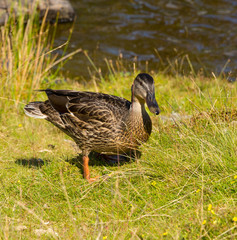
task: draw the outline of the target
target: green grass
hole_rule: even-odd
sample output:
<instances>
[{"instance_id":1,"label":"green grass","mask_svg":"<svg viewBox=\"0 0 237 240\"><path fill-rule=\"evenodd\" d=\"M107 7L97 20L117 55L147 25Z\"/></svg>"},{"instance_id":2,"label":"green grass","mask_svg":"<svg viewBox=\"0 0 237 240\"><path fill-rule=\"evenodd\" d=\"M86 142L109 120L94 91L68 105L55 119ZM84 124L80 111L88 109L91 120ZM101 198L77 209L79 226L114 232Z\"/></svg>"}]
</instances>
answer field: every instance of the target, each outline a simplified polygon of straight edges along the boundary
<instances>
[{"instance_id":1,"label":"green grass","mask_svg":"<svg viewBox=\"0 0 237 240\"><path fill-rule=\"evenodd\" d=\"M77 156L77 151L68 137L46 121L28 118L23 113L21 104L18 109L2 113L0 128L0 184L0 238L7 239L141 239L235 239L237 234L236 225L237 150L237 103L236 99L237 93L236 84L229 83L224 79L193 77L169 77L153 73L156 85L156 96L163 113L158 117L152 116L153 124L153 132L148 142L141 147L142 158L117 166L111 166L100 160L92 158L90 168L92 176L102 176L97 182L90 184L83 179L80 160ZM84 85L73 82L56 87L83 90L100 91L130 98L130 87L135 74L118 72L109 75L99 83L95 81ZM174 116L174 111L185 118L175 121L168 119ZM46 99L43 93L38 93L34 100Z\"/></svg>"},{"instance_id":2,"label":"green grass","mask_svg":"<svg viewBox=\"0 0 237 240\"><path fill-rule=\"evenodd\" d=\"M58 59L53 53L52 44L48 43L48 29L44 22L40 28L33 14L25 25L23 16L1 28L1 48L0 69L1 85L0 92L0 239L235 239L237 234L236 228L237 222L236 192L237 182L237 94L236 83L229 83L225 80L216 77L206 78L195 73L190 64L190 69L192 73L190 77L169 77L160 73L151 73L155 80L157 100L163 113L158 117L152 116L153 124L153 132L148 142L141 147L141 158L119 165L110 165L94 156L90 160L91 176L102 176L95 182L90 184L83 179L81 160L70 138L45 121L30 118L24 115L23 106L30 100L46 100L44 93L33 92L34 89L49 87L96 91L117 95L130 99L130 92L132 81L138 72L135 67L133 73L127 71L121 59L116 64L106 60L110 74L104 77L99 69L91 62L96 75L92 75L91 81L83 84L73 81L57 85L53 82L58 75L49 70L67 58ZM183 65L174 64L174 72Z\"/></svg>"}]
</instances>

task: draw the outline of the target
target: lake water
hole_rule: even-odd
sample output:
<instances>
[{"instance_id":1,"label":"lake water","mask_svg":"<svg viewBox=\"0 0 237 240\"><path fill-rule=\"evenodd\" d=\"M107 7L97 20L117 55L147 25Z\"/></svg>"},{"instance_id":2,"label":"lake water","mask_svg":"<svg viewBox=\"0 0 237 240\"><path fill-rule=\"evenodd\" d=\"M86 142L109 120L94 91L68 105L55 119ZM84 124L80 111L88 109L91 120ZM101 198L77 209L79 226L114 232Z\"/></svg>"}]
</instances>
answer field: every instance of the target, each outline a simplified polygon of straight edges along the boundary
<instances>
[{"instance_id":1,"label":"lake water","mask_svg":"<svg viewBox=\"0 0 237 240\"><path fill-rule=\"evenodd\" d=\"M164 68L175 61L175 59L179 59L179 66L181 66L181 60L187 53L196 72L201 67L205 73L209 75L213 72L219 74L229 59L230 61L224 70L227 75L230 75L230 80L235 80L237 71L237 1L233 0L156 0L123 0L117 1L93 0L70 0L77 14L74 30L70 44L67 51L68 52L81 48L88 51L89 56L91 57L97 67L102 69L102 73L106 74L107 68L104 59L109 59L116 60L121 53L130 70L133 61L136 61L140 69L145 70L147 60L149 62L148 69L157 71ZM64 66L64 72L71 77L83 76L88 80L88 67L90 63L83 54L78 54ZM59 26L55 44L61 44L66 41L69 24ZM189 71L188 63L185 60L179 72ZM168 71L173 71L170 67Z\"/></svg>"}]
</instances>

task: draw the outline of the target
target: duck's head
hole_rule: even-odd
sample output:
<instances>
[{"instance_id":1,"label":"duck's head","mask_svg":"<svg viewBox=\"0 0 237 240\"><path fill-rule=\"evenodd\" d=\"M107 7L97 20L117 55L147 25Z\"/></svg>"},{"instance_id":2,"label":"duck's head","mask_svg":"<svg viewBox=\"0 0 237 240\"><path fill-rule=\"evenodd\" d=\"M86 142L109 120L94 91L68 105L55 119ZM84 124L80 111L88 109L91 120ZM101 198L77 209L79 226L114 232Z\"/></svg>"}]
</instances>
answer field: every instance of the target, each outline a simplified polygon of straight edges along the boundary
<instances>
[{"instance_id":1,"label":"duck's head","mask_svg":"<svg viewBox=\"0 0 237 240\"><path fill-rule=\"evenodd\" d=\"M152 77L148 74L144 73L139 73L141 74L138 74L134 81L131 89L132 91L132 101L138 101L142 104L146 103L148 107L151 112L156 114L157 116L160 112L160 111L159 107L155 98L155 94L154 81Z\"/></svg>"}]
</instances>

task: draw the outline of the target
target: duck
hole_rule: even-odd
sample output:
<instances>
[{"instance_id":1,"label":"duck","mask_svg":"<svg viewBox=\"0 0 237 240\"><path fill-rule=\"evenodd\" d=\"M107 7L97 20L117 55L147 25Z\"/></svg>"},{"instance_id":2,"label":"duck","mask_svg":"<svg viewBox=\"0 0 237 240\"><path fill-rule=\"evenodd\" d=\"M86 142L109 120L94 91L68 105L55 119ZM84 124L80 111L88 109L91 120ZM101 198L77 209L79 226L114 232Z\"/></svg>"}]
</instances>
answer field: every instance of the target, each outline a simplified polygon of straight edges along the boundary
<instances>
[{"instance_id":1,"label":"duck","mask_svg":"<svg viewBox=\"0 0 237 240\"><path fill-rule=\"evenodd\" d=\"M97 153L117 155L122 154L128 154L132 150L136 150L140 145L148 140L152 130L152 122L146 110L145 103L152 114L158 115L161 111L156 100L155 95L154 79L148 73L139 73L133 81L131 88L131 101L124 98L103 93L68 90L55 90L51 89L37 90L46 93L48 99L45 101L37 101L28 103L24 108L25 114L30 117L47 120L73 139L82 152L83 168L83 175L86 180L93 182L97 178L91 178L89 168L89 153L93 151Z\"/></svg>"}]
</instances>

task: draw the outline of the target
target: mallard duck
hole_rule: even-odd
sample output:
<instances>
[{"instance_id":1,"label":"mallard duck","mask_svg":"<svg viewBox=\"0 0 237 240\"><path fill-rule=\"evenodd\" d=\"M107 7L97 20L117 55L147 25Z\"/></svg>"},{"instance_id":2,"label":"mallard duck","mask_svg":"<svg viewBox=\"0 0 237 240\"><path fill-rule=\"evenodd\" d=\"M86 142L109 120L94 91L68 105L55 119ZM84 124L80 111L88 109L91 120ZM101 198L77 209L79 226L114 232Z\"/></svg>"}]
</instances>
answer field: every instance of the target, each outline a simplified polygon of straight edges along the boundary
<instances>
[{"instance_id":1,"label":"mallard duck","mask_svg":"<svg viewBox=\"0 0 237 240\"><path fill-rule=\"evenodd\" d=\"M88 162L89 164L89 158L88 156L91 151L107 154L126 154L148 140L152 129L152 122L145 108L145 101L151 113L159 114L160 112L155 96L154 80L149 74L143 73L139 73L135 79L131 88L131 102L123 98L102 93L76 91L68 90L51 90L53 89L39 90L46 93L48 98L45 102L31 102L25 106L24 111L28 116L36 118L45 119L50 122L72 138L81 150L83 157L83 172L84 178L91 182L95 179L90 178Z\"/></svg>"}]
</instances>

